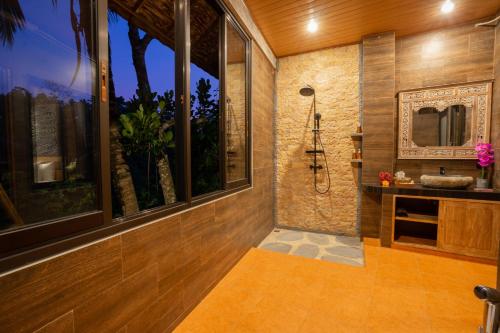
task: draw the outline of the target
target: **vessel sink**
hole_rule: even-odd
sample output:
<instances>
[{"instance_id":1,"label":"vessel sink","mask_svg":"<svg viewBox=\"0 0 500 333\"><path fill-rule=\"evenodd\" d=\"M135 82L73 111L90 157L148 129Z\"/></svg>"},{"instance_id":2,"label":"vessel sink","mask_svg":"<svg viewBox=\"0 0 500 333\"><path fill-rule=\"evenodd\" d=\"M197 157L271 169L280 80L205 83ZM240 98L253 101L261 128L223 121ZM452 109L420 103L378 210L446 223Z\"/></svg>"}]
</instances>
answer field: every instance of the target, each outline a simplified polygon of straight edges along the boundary
<instances>
[{"instance_id":1,"label":"vessel sink","mask_svg":"<svg viewBox=\"0 0 500 333\"><path fill-rule=\"evenodd\" d=\"M461 189L465 188L469 186L473 183L473 177L468 176L454 175L422 175L420 179L422 185L426 187L437 188L457 189Z\"/></svg>"}]
</instances>

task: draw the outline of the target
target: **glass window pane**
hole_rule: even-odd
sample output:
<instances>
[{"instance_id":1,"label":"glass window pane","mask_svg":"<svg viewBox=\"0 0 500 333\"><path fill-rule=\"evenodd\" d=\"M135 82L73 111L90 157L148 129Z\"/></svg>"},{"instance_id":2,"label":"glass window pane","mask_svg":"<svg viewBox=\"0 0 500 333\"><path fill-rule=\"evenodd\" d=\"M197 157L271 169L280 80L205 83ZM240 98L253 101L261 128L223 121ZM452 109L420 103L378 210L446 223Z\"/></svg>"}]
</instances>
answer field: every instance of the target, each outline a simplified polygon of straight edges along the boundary
<instances>
[{"instance_id":1,"label":"glass window pane","mask_svg":"<svg viewBox=\"0 0 500 333\"><path fill-rule=\"evenodd\" d=\"M235 181L245 179L247 174L247 121L246 98L246 41L232 24L228 22L227 27L227 49L226 80L226 151L226 176L227 182Z\"/></svg>"},{"instance_id":2,"label":"glass window pane","mask_svg":"<svg viewBox=\"0 0 500 333\"><path fill-rule=\"evenodd\" d=\"M177 202L175 177L177 164L175 153L175 29L174 0L146 0L136 9L134 1L126 1L110 0L109 5L109 56L110 72L109 79L112 181L113 189L113 217L128 216L139 211Z\"/></svg>"},{"instance_id":3,"label":"glass window pane","mask_svg":"<svg viewBox=\"0 0 500 333\"><path fill-rule=\"evenodd\" d=\"M205 0L191 0L191 9L190 26L191 36L191 62L190 66L191 78L191 147L192 179L192 195L196 196L212 192L221 189L220 155L219 116L219 57L220 13Z\"/></svg>"},{"instance_id":4,"label":"glass window pane","mask_svg":"<svg viewBox=\"0 0 500 333\"><path fill-rule=\"evenodd\" d=\"M21 225L97 210L96 178L98 169L96 162L96 116L94 39L92 1L73 1L65 0L53 1L20 0L16 1L1 1L0 11L0 228L6 228L15 224Z\"/></svg>"}]
</instances>

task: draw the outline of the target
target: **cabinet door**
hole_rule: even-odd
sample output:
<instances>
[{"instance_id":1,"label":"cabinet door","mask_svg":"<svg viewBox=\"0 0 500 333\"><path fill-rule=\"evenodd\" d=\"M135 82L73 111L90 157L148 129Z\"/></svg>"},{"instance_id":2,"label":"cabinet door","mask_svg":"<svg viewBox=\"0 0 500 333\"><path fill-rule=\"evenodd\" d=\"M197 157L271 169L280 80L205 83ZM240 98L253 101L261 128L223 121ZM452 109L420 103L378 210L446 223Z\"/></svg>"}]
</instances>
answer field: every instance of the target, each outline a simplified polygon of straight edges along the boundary
<instances>
[{"instance_id":1,"label":"cabinet door","mask_svg":"<svg viewBox=\"0 0 500 333\"><path fill-rule=\"evenodd\" d=\"M438 248L450 252L472 256L491 258L496 258L498 251L498 229L500 214L500 205L487 203L442 200L440 204L438 240Z\"/></svg>"}]
</instances>

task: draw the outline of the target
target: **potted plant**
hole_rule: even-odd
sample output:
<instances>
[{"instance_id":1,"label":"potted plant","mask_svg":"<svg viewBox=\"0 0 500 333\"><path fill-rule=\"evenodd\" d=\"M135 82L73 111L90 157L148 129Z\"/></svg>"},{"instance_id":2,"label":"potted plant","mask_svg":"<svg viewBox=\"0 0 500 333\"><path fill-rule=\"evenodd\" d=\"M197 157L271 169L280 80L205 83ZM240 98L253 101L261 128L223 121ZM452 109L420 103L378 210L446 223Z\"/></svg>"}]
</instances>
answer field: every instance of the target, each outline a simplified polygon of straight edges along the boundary
<instances>
[{"instance_id":1,"label":"potted plant","mask_svg":"<svg viewBox=\"0 0 500 333\"><path fill-rule=\"evenodd\" d=\"M384 187L389 187L391 182L392 182L393 178L391 174L391 173L384 171L380 171L378 177L379 175L379 180L381 185Z\"/></svg>"},{"instance_id":2,"label":"potted plant","mask_svg":"<svg viewBox=\"0 0 500 333\"><path fill-rule=\"evenodd\" d=\"M494 162L494 151L491 144L485 143L478 143L475 149L477 153L478 164L481 168L480 176L476 178L476 188L488 188L489 184L488 171L490 167Z\"/></svg>"}]
</instances>

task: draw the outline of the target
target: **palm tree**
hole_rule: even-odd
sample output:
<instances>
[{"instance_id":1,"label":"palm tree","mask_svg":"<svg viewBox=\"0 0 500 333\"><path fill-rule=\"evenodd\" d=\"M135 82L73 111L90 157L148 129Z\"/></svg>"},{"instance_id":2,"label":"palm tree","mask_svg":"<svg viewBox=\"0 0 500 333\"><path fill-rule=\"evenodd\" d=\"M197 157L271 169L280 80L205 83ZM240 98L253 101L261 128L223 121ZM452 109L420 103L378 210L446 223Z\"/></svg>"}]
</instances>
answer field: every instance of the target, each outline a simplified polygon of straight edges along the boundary
<instances>
[{"instance_id":1,"label":"palm tree","mask_svg":"<svg viewBox=\"0 0 500 333\"><path fill-rule=\"evenodd\" d=\"M138 86L138 97L142 104L147 105L153 102L151 99L153 95L151 89L145 60L145 56L147 48L154 38L150 34L146 33L141 39L139 32L139 28L129 21L128 25L129 29L128 34L131 46L133 63L136 74ZM169 162L167 154L163 154L157 161L157 166L160 177L160 184L162 188L165 204L170 204L176 202L176 195ZM160 130L159 136L160 134L169 127L164 126Z\"/></svg>"},{"instance_id":2,"label":"palm tree","mask_svg":"<svg viewBox=\"0 0 500 333\"><path fill-rule=\"evenodd\" d=\"M120 127L118 122L119 112L116 103L116 95L112 69L111 42L108 33L109 73L109 103L110 125L110 158L112 173L112 182L117 192L117 196L121 207L121 213L125 216L133 215L139 211L138 202L130 169L124 157L124 150L121 141ZM108 15L108 20L110 19Z\"/></svg>"},{"instance_id":3,"label":"palm tree","mask_svg":"<svg viewBox=\"0 0 500 333\"><path fill-rule=\"evenodd\" d=\"M128 34L132 50L132 59L136 74L138 86L138 96L142 103L147 104L151 95L151 91L147 69L145 60L145 56L146 50L148 46L153 39L153 37L146 33L141 39L139 33L139 29L133 23L129 21L128 25L129 29Z\"/></svg>"}]
</instances>

